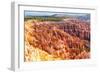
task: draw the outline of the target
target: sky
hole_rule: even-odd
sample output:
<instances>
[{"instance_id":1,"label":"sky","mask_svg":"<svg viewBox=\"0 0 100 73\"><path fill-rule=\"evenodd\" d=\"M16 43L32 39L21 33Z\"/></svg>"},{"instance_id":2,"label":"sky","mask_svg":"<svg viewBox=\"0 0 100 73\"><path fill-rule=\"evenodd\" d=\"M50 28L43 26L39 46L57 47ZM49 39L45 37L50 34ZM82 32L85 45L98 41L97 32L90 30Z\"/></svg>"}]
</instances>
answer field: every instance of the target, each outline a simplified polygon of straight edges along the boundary
<instances>
[{"instance_id":1,"label":"sky","mask_svg":"<svg viewBox=\"0 0 100 73\"><path fill-rule=\"evenodd\" d=\"M62 15L68 16L66 15L75 16L85 16L89 14L85 13L69 13L65 12L67 13L54 12L50 12L38 11L24 11L24 15L27 16L50 16L55 14Z\"/></svg>"}]
</instances>

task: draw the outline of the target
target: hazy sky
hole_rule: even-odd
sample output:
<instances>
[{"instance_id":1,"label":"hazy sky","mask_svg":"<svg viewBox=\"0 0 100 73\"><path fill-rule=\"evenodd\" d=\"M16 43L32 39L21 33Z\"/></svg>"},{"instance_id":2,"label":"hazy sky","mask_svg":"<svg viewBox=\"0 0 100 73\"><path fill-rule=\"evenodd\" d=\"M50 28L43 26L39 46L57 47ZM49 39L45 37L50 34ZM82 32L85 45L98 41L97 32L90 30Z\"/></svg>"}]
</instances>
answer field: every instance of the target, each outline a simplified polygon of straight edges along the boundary
<instances>
[{"instance_id":1,"label":"hazy sky","mask_svg":"<svg viewBox=\"0 0 100 73\"><path fill-rule=\"evenodd\" d=\"M67 15L74 16L85 16L90 14L84 13L69 13L65 12L67 13L54 12L49 12L37 11L24 11L24 15L27 16L50 16L56 14L67 16Z\"/></svg>"}]
</instances>

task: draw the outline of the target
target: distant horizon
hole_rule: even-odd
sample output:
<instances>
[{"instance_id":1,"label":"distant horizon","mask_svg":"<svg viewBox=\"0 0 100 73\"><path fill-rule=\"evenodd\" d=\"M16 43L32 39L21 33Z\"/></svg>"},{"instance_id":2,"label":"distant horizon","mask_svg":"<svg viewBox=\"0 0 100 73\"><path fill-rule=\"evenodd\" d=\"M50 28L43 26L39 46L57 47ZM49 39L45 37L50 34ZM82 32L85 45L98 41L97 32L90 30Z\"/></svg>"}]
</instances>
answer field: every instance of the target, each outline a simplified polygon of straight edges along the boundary
<instances>
[{"instance_id":1,"label":"distant horizon","mask_svg":"<svg viewBox=\"0 0 100 73\"><path fill-rule=\"evenodd\" d=\"M67 17L76 18L80 20L84 20L88 22L90 22L90 14L88 13L79 13L65 12L54 12L40 11L24 11L24 17L34 17L38 16L41 17L45 16L50 17L50 16L55 17Z\"/></svg>"},{"instance_id":2,"label":"distant horizon","mask_svg":"<svg viewBox=\"0 0 100 73\"><path fill-rule=\"evenodd\" d=\"M25 18L27 16L48 16L57 15L61 16L59 15L66 16L90 16L90 14L86 13L78 13L66 12L55 12L43 11L25 11L24 14Z\"/></svg>"}]
</instances>

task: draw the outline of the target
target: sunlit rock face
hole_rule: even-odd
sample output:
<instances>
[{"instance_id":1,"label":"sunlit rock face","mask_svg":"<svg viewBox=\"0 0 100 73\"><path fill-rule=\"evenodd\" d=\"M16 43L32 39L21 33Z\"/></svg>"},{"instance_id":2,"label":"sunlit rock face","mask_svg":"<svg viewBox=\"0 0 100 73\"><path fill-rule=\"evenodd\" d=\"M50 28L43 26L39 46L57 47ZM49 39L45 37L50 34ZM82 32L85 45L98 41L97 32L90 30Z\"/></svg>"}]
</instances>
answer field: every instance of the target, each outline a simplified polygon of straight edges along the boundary
<instances>
[{"instance_id":1,"label":"sunlit rock face","mask_svg":"<svg viewBox=\"0 0 100 73\"><path fill-rule=\"evenodd\" d=\"M40 21L32 19L30 20L25 21L24 26L25 24L25 33L24 31L25 35L24 34L25 38L25 41L24 39L25 44L24 57L25 62L42 61L48 61L52 60L50 61L57 60L66 60L83 59L89 59L90 57L90 24L88 22L77 20L79 19L74 19L68 18L70 19L65 19L61 21Z\"/></svg>"}]
</instances>

